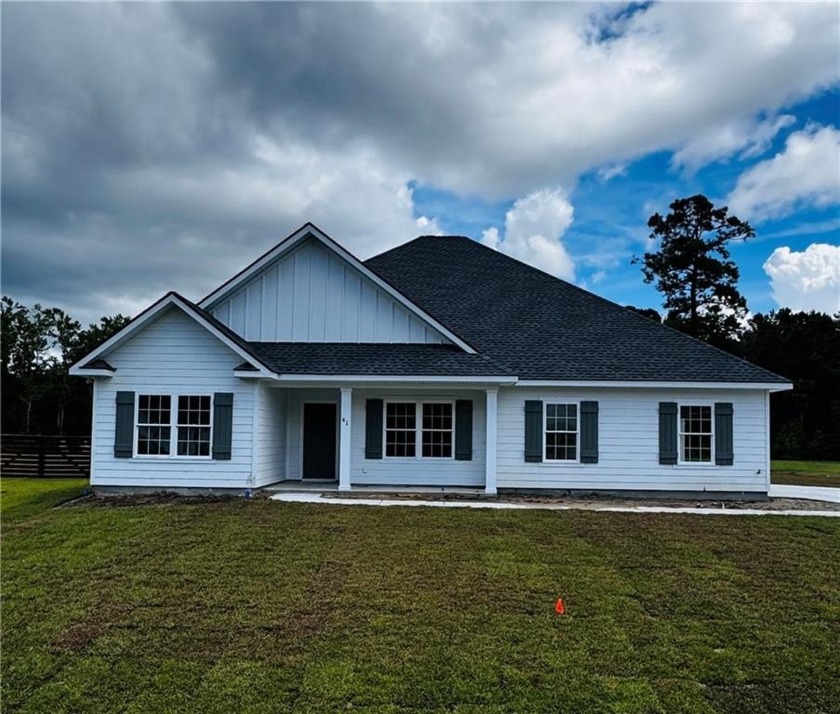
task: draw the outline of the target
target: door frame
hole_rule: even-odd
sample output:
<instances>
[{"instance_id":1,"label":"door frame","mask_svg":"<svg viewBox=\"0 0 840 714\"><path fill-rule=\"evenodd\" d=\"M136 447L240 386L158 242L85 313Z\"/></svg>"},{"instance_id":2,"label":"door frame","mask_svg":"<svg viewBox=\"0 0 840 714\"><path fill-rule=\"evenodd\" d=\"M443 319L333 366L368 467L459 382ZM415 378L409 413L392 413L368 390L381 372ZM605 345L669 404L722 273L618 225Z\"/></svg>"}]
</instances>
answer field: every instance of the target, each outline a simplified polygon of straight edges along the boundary
<instances>
[{"instance_id":1,"label":"door frame","mask_svg":"<svg viewBox=\"0 0 840 714\"><path fill-rule=\"evenodd\" d=\"M339 429L340 425L340 403L335 399L306 399L301 401L300 408L300 481L311 483L331 483L338 480L340 452L340 445L339 441L340 437ZM306 479L304 476L304 450L305 428L305 406L308 404L330 404L335 405L336 409L335 431L336 449L336 453L334 467L334 479Z\"/></svg>"}]
</instances>

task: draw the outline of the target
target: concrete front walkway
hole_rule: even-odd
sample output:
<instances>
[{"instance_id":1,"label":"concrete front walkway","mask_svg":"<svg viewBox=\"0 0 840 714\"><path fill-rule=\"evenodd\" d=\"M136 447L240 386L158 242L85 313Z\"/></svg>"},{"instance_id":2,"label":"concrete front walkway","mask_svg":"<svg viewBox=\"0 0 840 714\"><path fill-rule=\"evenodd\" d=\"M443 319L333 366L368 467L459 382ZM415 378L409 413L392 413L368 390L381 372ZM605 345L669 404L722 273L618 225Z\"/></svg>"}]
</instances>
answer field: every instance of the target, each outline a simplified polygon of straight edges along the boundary
<instances>
[{"instance_id":1,"label":"concrete front walkway","mask_svg":"<svg viewBox=\"0 0 840 714\"><path fill-rule=\"evenodd\" d=\"M778 510L735 508L708 508L653 506L599 506L595 504L585 507L571 506L554 503L517 503L500 501L432 500L408 499L326 497L316 493L299 493L288 492L272 495L270 500L298 503L311 503L328 505L371 506L383 506L457 508L501 509L522 510L585 510L628 513L657 513L742 516L751 515L776 515L840 517L840 511L806 510Z\"/></svg>"},{"instance_id":2,"label":"concrete front walkway","mask_svg":"<svg viewBox=\"0 0 840 714\"><path fill-rule=\"evenodd\" d=\"M825 502L840 503L840 488L803 486L793 485L779 485L771 484L769 493L769 497L817 500Z\"/></svg>"}]
</instances>

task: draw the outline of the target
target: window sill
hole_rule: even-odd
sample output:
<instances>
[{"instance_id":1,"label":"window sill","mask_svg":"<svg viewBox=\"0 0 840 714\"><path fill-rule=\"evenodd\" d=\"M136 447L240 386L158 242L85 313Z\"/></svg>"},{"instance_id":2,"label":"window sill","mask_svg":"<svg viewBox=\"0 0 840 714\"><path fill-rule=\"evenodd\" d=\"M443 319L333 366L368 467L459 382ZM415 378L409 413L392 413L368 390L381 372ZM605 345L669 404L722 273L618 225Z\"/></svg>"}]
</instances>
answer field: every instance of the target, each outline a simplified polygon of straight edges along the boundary
<instances>
[{"instance_id":1,"label":"window sill","mask_svg":"<svg viewBox=\"0 0 840 714\"><path fill-rule=\"evenodd\" d=\"M454 457L391 457L385 456L380 460L390 462L406 463L423 462L444 462L455 461ZM377 461L377 459L366 459L366 461Z\"/></svg>"},{"instance_id":2,"label":"window sill","mask_svg":"<svg viewBox=\"0 0 840 714\"><path fill-rule=\"evenodd\" d=\"M193 462L198 463L213 462L212 457L208 456L199 457L195 456L159 456L138 455L130 457L132 461L151 463L166 463L170 462L183 463Z\"/></svg>"}]
</instances>

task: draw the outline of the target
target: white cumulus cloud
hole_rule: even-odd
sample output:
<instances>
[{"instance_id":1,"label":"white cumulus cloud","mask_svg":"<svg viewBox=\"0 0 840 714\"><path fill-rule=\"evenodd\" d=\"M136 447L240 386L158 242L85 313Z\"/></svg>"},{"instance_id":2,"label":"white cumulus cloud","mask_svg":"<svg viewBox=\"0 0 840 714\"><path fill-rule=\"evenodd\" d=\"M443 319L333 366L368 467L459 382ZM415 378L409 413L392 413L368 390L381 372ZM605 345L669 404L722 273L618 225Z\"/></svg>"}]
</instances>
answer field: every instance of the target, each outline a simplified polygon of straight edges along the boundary
<instances>
[{"instance_id":1,"label":"white cumulus cloud","mask_svg":"<svg viewBox=\"0 0 840 714\"><path fill-rule=\"evenodd\" d=\"M672 158L672 166L693 172L714 161L725 160L736 154L742 159L758 156L768 149L771 142L778 132L794 123L796 118L790 114L760 121L746 120L728 122L713 126L708 130L691 139Z\"/></svg>"},{"instance_id":2,"label":"white cumulus cloud","mask_svg":"<svg viewBox=\"0 0 840 714\"><path fill-rule=\"evenodd\" d=\"M800 131L794 132L788 136L784 150L772 158L758 163L741 175L728 199L728 203L732 212L740 217L757 221L784 216L803 206L827 206L840 202L840 130L830 126L811 125Z\"/></svg>"},{"instance_id":3,"label":"white cumulus cloud","mask_svg":"<svg viewBox=\"0 0 840 714\"><path fill-rule=\"evenodd\" d=\"M8 3L2 22L3 291L23 301L60 305L79 317L97 317L106 306L152 299L170 288L199 297L307 219L316 222L362 258L458 218L415 209L411 185L494 201L537 196L548 186L572 186L582 174L601 168L604 182L619 175L622 167L655 151L682 152L679 162L695 165L727 153L759 152L787 109L838 84L837 37L840 17L831 3L650 3L629 7L595 3ZM486 240L557 274L571 276L574 267L560 240L572 213L561 199L539 226L516 219L534 197L521 201L509 227Z\"/></svg>"},{"instance_id":4,"label":"white cumulus cloud","mask_svg":"<svg viewBox=\"0 0 840 714\"><path fill-rule=\"evenodd\" d=\"M506 213L504 236L494 226L483 232L481 243L566 280L574 280L574 262L560 239L572 223L574 209L565 192L560 187L536 191L516 201L511 209Z\"/></svg>"},{"instance_id":5,"label":"white cumulus cloud","mask_svg":"<svg viewBox=\"0 0 840 714\"><path fill-rule=\"evenodd\" d=\"M789 247L778 247L763 265L764 270L770 278L774 297L779 306L802 311L816 310L832 314L840 311L840 246L820 243L810 244L803 252L792 251Z\"/></svg>"}]
</instances>

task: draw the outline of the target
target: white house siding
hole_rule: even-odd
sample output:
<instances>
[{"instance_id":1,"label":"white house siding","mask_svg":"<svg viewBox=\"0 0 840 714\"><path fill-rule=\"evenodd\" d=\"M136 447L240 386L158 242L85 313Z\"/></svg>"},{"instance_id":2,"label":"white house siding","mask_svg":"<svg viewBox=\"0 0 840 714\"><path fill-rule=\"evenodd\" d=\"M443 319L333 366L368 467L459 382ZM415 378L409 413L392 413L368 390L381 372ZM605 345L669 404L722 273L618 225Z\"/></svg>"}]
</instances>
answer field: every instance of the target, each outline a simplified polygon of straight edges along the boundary
<instances>
[{"instance_id":1,"label":"white house siding","mask_svg":"<svg viewBox=\"0 0 840 714\"><path fill-rule=\"evenodd\" d=\"M94 400L95 420L93 437L94 449L92 456L92 486L103 486L233 488L253 487L252 462L255 382L234 378L232 370L244 360L177 308L172 308L105 357L116 370L112 378L97 378ZM232 457L229 461L200 458L153 457L114 458L116 392L126 390L141 394L212 394L216 392L234 393L232 436Z\"/></svg>"},{"instance_id":2,"label":"white house siding","mask_svg":"<svg viewBox=\"0 0 840 714\"><path fill-rule=\"evenodd\" d=\"M766 492L768 466L766 396L765 391L674 389L563 389L514 387L500 390L498 401L498 488L563 489ZM525 463L524 458L524 402L529 399L556 401L598 400L599 404L599 460L598 464ZM734 462L732 466L672 466L659 464L659 405L661 401L700 403L731 402L733 407Z\"/></svg>"},{"instance_id":3,"label":"white house siding","mask_svg":"<svg viewBox=\"0 0 840 714\"><path fill-rule=\"evenodd\" d=\"M417 317L341 258L314 240L308 240L275 263L267 267L236 292L212 307L214 316L246 339L252 341L374 343L441 343L450 341Z\"/></svg>"},{"instance_id":4,"label":"white house siding","mask_svg":"<svg viewBox=\"0 0 840 714\"><path fill-rule=\"evenodd\" d=\"M287 407L287 390L275 389L264 383L258 383L256 428L254 433L256 453L255 462L255 486L263 486L285 478L287 438L286 411Z\"/></svg>"},{"instance_id":5,"label":"white house siding","mask_svg":"<svg viewBox=\"0 0 840 714\"><path fill-rule=\"evenodd\" d=\"M475 390L418 390L392 389L353 390L352 398L351 485L424 486L485 486L485 392ZM395 458L365 459L365 438L366 400L370 398L399 401L472 399L473 403L473 458L469 461L459 461L452 459Z\"/></svg>"}]
</instances>

